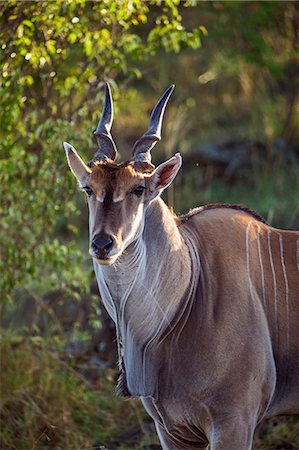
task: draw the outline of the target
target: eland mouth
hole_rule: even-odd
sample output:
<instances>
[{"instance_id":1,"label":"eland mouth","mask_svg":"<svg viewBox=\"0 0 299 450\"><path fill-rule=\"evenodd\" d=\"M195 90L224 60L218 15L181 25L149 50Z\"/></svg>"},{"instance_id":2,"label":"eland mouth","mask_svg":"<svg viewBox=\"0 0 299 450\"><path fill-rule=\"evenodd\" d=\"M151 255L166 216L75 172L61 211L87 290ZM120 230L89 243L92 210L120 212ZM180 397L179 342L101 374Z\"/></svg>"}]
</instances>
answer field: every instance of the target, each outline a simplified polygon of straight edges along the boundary
<instances>
[{"instance_id":1,"label":"eland mouth","mask_svg":"<svg viewBox=\"0 0 299 450\"><path fill-rule=\"evenodd\" d=\"M93 257L93 260L97 263L103 266L107 266L111 265L115 263L119 255L119 254L117 255L112 257L108 257L104 259L100 259L96 257Z\"/></svg>"},{"instance_id":2,"label":"eland mouth","mask_svg":"<svg viewBox=\"0 0 299 450\"><path fill-rule=\"evenodd\" d=\"M89 251L90 256L92 257L95 262L103 266L112 265L122 253L119 249L115 248L110 250L108 254L104 255L100 255L96 252L94 250L93 246L90 246Z\"/></svg>"}]
</instances>

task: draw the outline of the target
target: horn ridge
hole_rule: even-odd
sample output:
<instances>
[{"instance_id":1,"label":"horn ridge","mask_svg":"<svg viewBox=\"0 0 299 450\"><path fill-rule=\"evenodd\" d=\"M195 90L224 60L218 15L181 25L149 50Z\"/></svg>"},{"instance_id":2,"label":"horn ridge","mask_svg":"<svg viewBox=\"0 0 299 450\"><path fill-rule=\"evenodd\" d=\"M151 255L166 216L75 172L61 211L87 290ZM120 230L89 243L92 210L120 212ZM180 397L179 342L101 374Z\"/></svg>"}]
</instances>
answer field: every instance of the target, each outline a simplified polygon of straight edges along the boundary
<instances>
[{"instance_id":1,"label":"horn ridge","mask_svg":"<svg viewBox=\"0 0 299 450\"><path fill-rule=\"evenodd\" d=\"M117 150L110 131L112 126L114 113L113 106L113 101L110 86L108 82L106 82L105 93L105 98L104 105L101 117L95 132L93 133L95 134L99 149L96 153L92 161L100 160L104 160L108 159L115 160L117 154Z\"/></svg>"},{"instance_id":2,"label":"horn ridge","mask_svg":"<svg viewBox=\"0 0 299 450\"><path fill-rule=\"evenodd\" d=\"M144 133L142 137L135 142L133 149L133 157L135 161L151 163L151 150L160 139L161 141L161 132L163 119L166 107L169 99L176 85L173 84L168 87L159 100L156 105L151 114L150 118L149 129Z\"/></svg>"},{"instance_id":3,"label":"horn ridge","mask_svg":"<svg viewBox=\"0 0 299 450\"><path fill-rule=\"evenodd\" d=\"M149 136L152 134L160 140L161 138L161 134L162 122L165 110L169 99L175 87L174 83L168 87L168 88L163 94L161 98L159 100L151 114L150 119L150 124L149 129L145 134Z\"/></svg>"}]
</instances>

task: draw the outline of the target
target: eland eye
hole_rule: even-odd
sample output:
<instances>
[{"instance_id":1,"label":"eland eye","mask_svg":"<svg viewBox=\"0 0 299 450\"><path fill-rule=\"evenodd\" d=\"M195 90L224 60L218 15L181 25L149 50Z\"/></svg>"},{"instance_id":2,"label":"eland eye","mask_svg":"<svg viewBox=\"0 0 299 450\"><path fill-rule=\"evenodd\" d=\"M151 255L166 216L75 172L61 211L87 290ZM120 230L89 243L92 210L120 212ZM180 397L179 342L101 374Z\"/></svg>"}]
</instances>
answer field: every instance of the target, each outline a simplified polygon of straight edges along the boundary
<instances>
[{"instance_id":1,"label":"eland eye","mask_svg":"<svg viewBox=\"0 0 299 450\"><path fill-rule=\"evenodd\" d=\"M92 189L88 186L84 186L83 188L82 186L82 190L88 195L89 198L93 193Z\"/></svg>"},{"instance_id":2,"label":"eland eye","mask_svg":"<svg viewBox=\"0 0 299 450\"><path fill-rule=\"evenodd\" d=\"M132 193L139 197L142 196L143 192L145 188L144 186L139 186L135 188L132 191Z\"/></svg>"}]
</instances>

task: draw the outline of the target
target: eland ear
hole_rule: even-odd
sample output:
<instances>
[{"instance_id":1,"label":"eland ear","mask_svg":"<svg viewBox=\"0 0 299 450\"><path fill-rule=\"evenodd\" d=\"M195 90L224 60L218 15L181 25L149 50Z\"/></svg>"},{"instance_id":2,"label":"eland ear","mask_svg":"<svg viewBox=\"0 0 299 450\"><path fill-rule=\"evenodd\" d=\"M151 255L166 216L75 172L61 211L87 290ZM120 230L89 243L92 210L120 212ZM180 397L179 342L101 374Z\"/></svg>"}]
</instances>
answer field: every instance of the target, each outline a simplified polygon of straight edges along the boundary
<instances>
[{"instance_id":1,"label":"eland ear","mask_svg":"<svg viewBox=\"0 0 299 450\"><path fill-rule=\"evenodd\" d=\"M177 154L165 162L159 165L155 170L150 176L148 180L148 184L150 191L154 196L158 195L166 188L171 184L178 172L180 168L182 163L182 157L178 152Z\"/></svg>"},{"instance_id":2,"label":"eland ear","mask_svg":"<svg viewBox=\"0 0 299 450\"><path fill-rule=\"evenodd\" d=\"M83 185L86 178L91 172L91 169L85 164L76 151L71 145L66 142L64 142L64 146L69 166L71 170L76 177L79 183L79 184Z\"/></svg>"}]
</instances>

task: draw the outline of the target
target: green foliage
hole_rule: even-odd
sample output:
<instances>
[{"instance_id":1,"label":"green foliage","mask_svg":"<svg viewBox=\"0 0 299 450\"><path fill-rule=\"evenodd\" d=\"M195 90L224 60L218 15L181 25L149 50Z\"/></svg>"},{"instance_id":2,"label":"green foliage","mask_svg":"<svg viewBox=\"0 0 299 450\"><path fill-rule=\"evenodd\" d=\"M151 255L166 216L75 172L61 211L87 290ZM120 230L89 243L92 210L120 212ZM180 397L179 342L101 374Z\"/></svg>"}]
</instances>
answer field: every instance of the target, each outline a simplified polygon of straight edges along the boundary
<instances>
[{"instance_id":1,"label":"green foliage","mask_svg":"<svg viewBox=\"0 0 299 450\"><path fill-rule=\"evenodd\" d=\"M1 72L0 77L1 92L0 103L1 145L0 165L1 225L1 298L9 298L17 285L30 283L32 278L50 286L62 286L87 282L87 277L79 274L76 268L82 266L83 256L71 239L76 229L64 226L65 219L75 214L74 182L68 172L62 147L62 142L73 137L76 142L81 144L80 150L94 147L91 128L99 118L99 108L103 80L109 79L116 90L115 78L141 76L137 61L148 59L161 45L165 50L178 52L183 47L197 48L200 44L200 31L197 26L192 32L185 29L178 8L178 0L156 1L133 0L69 1L35 2L10 0L0 5ZM59 224L62 237L58 237L57 228Z\"/></svg>"},{"instance_id":2,"label":"green foliage","mask_svg":"<svg viewBox=\"0 0 299 450\"><path fill-rule=\"evenodd\" d=\"M82 256L80 252L72 242L62 243L53 233L59 216L75 214L75 207L72 194L73 188L71 181L62 171L65 164L63 151L56 150L55 161L57 165L57 171L53 166L53 150L56 146L57 135L66 130L66 125L59 120L54 126L47 121L39 130L40 136L40 142L38 150L29 152L24 148L20 148L17 144L10 149L10 157L0 161L1 183L1 198L0 213L2 218L1 225L2 246L0 268L2 275L1 279L3 294L9 296L16 284L27 283L42 276L46 277L41 281L44 287L53 288L62 287L67 280L75 285L74 268L78 265L82 265ZM28 139L33 138L33 133L28 131ZM81 276L80 281L85 281Z\"/></svg>"},{"instance_id":3,"label":"green foliage","mask_svg":"<svg viewBox=\"0 0 299 450\"><path fill-rule=\"evenodd\" d=\"M3 68L1 76L6 108L2 112L6 122L1 126L8 131L12 131L12 115L15 120L19 110L27 111L38 108L30 125L35 127L51 116L82 121L87 111L94 111L99 99L99 83L106 79L114 79L121 74L126 76L139 74L137 61L146 59L161 47L168 51L178 51L183 47L199 48L201 30L197 26L191 33L185 29L178 9L179 1L171 0L166 2L137 0L132 1L122 0L113 1L109 0L93 1L77 0L66 2L25 2L8 1L2 8L2 54ZM22 130L25 135L29 129L22 124ZM149 16L153 12L155 19L153 24ZM7 116L13 103L13 111Z\"/></svg>"}]
</instances>

